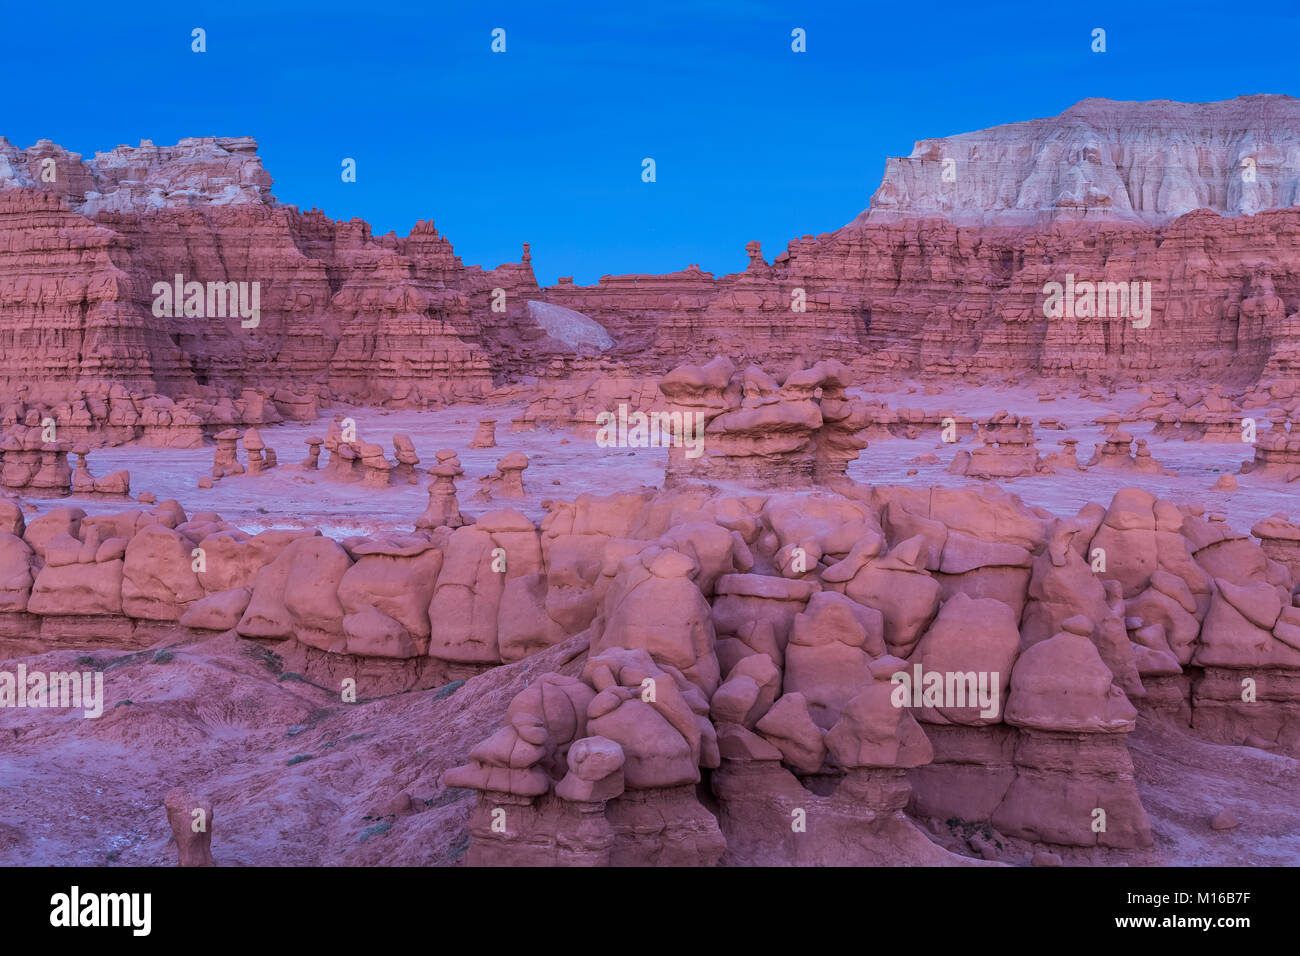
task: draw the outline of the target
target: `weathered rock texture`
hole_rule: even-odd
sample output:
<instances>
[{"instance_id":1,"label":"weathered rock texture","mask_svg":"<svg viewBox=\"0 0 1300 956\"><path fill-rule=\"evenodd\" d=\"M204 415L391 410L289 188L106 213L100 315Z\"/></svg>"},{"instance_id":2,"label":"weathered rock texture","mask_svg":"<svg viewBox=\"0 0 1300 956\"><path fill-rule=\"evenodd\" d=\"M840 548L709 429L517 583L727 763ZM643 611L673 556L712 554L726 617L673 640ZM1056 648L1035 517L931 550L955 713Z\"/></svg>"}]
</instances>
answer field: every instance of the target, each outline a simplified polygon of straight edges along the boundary
<instances>
[{"instance_id":1,"label":"weathered rock texture","mask_svg":"<svg viewBox=\"0 0 1300 956\"><path fill-rule=\"evenodd\" d=\"M1156 474L1163 470L1123 426L1142 419L1189 439L1227 443L1262 421L1249 476L1290 482L1300 467L1290 425L1300 408L1300 275L1294 253L1300 227L1295 194L1295 100L1268 96L1207 105L1084 103L1061 118L932 143L891 168L870 212L834 234L796 241L769 265L753 242L745 272L720 278L699 269L538 289L528 258L490 270L464 266L429 222L402 239L275 202L251 140L209 138L117 149L88 162L45 141L21 151L0 140L0 483L29 496L126 492L125 477L92 478L85 457L93 443L214 444L212 477L259 473L277 464L259 429L286 420L309 421L337 397L407 408L487 394L535 399L511 427L580 426L621 407L699 424L700 444L670 444L664 488L547 501L541 523L514 509L461 513L458 453L440 449L428 471L428 507L405 528L335 539L313 528L248 533L214 512L187 514L178 501L102 515L0 499L0 657L224 639L237 656L262 655L326 694L391 695L487 676L500 705L474 724L477 742L451 760L423 742L401 771L405 784L434 765L439 789L476 791L465 854L471 864L961 863L916 823L957 819L1036 846L1129 852L1154 843L1129 743L1148 719L1215 742L1300 756L1300 529L1282 514L1255 524L1253 541L1213 514L1132 488L1059 516L999 490L855 486L843 474L868 439L970 438L972 418L888 407L848 393L875 372L1236 379L1236 388L1154 387L1137 409L1111 415L1090 467ZM378 488L423 480L410 436L394 435L394 459L340 415L301 466L330 478ZM1072 439L1049 462L1038 458L1029 421L1001 413L979 423L980 446L959 449L951 470L993 479L1080 467ZM1084 282L1150 281L1153 322L1046 317L1043 286L1069 274ZM261 319L155 313L153 285L175 278L259 284ZM165 800L181 863L211 863L210 836L184 836L185 813L213 817L206 791L177 791ZM483 499L525 497L523 452L510 452L483 484ZM954 184L941 178L945 150L960 150ZM45 158L59 171L52 184L34 174ZM486 419L474 447L495 444Z\"/></svg>"},{"instance_id":2,"label":"weathered rock texture","mask_svg":"<svg viewBox=\"0 0 1300 956\"><path fill-rule=\"evenodd\" d=\"M863 216L869 221L885 221L903 216L941 216L960 224L1031 224L1050 220L1125 221L1160 224L1201 208L1232 216L1300 205L1300 101L1290 97L1257 95L1222 102L1198 104L1157 101L1140 103L1084 99L1056 117L1019 122L961 135L917 141L910 157L889 159L882 183Z\"/></svg>"},{"instance_id":3,"label":"weathered rock texture","mask_svg":"<svg viewBox=\"0 0 1300 956\"><path fill-rule=\"evenodd\" d=\"M29 386L32 399L74 411L107 382L168 404L153 427L170 431L169 441L192 441L211 407L253 388L268 389L285 417L311 416L321 394L406 408L477 395L521 375L562 376L599 369L633 377L664 372L703 353L775 367L837 358L858 374L888 372L975 375L1029 371L1054 376L1182 381L1190 376L1246 382L1300 379L1300 279L1293 260L1300 229L1296 142L1300 105L1290 97L1260 96L1209 104L1082 102L1058 117L920 143L912 157L892 162L869 210L839 231L795 240L769 264L753 242L745 271L719 277L695 267L665 275L604 276L596 286L538 286L528 257L490 270L464 265L430 222L418 223L409 236L373 236L363 221L340 222L275 201L252 139L192 138L172 147L121 147L87 161L45 141L23 151L0 139L0 390ZM1087 283L1150 282L1150 325L1125 318L1045 318L1045 285L1068 275ZM153 287L178 275L187 281L260 283L260 322L245 328L239 316L155 316ZM37 173L45 157L55 161L57 181L43 183ZM943 181L944 158L955 159L955 181Z\"/></svg>"},{"instance_id":4,"label":"weathered rock texture","mask_svg":"<svg viewBox=\"0 0 1300 956\"><path fill-rule=\"evenodd\" d=\"M101 381L176 399L268 386L287 392L286 403L311 408L308 387L365 400L412 406L480 393L520 363L515 351L542 361L599 349L551 337L527 307L527 297L539 298L528 260L489 271L463 265L431 223L419 222L408 237L373 237L364 221L338 222L276 202L251 137L186 139L174 147L123 146L87 161L45 141L24 151L0 142L0 386L31 385L34 397L58 403ZM156 315L154 285L180 275L186 283L258 283L260 317L254 326L231 314ZM40 180L41 159L55 159L55 182ZM506 290L504 312L491 309L492 289Z\"/></svg>"},{"instance_id":5,"label":"weathered rock texture","mask_svg":"<svg viewBox=\"0 0 1300 956\"><path fill-rule=\"evenodd\" d=\"M350 677L362 696L436 686L575 640L575 671L539 674L444 785L481 790L470 861L716 863L728 855L779 862L841 862L844 845L860 846L863 861L948 860L904 815L973 821L1028 842L1119 849L1149 846L1152 839L1124 739L1149 710L1210 740L1300 755L1300 641L1290 544L1300 533L1280 516L1256 528L1264 548L1222 524L1133 488L1060 519L1000 491L890 488L731 497L700 486L554 501L540 526L509 509L337 542L312 530L244 533L210 512L187 516L176 502L105 516L59 507L27 523L16 505L0 513L0 651L8 655L78 647L140 648L171 636L228 632L271 647L298 673L326 687ZM938 674L949 695L932 698L898 683L910 675ZM989 693L951 696L966 673ZM458 466L441 452L434 479L453 480ZM719 814L699 804L699 784L712 788ZM780 841L763 838L783 816ZM799 830L796 809L818 825Z\"/></svg>"},{"instance_id":6,"label":"weathered rock texture","mask_svg":"<svg viewBox=\"0 0 1300 956\"><path fill-rule=\"evenodd\" d=\"M668 487L687 479L740 480L754 487L794 486L843 480L846 466L868 443L857 436L872 420L868 404L847 398L848 370L840 361L820 362L809 368L792 370L780 384L757 365L740 371L723 356L703 366L683 365L670 372L659 384L668 412L650 412L649 426L669 452L665 482ZM632 413L646 419L647 413L636 408Z\"/></svg>"}]
</instances>

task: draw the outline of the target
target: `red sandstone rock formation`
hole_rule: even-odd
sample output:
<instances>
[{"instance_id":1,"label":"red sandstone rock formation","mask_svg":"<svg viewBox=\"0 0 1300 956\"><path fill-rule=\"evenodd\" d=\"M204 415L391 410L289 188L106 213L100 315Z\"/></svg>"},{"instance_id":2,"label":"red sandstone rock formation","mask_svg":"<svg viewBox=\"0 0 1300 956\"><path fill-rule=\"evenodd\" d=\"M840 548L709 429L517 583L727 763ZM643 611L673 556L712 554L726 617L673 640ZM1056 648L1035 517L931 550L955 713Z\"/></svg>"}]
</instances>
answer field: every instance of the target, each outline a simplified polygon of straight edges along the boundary
<instances>
[{"instance_id":1,"label":"red sandstone rock formation","mask_svg":"<svg viewBox=\"0 0 1300 956\"><path fill-rule=\"evenodd\" d=\"M1045 467L1037 455L1031 420L1009 415L1006 411L1000 411L978 430L983 444L970 452L959 451L948 469L950 473L987 479L1021 477L1043 471Z\"/></svg>"},{"instance_id":2,"label":"red sandstone rock formation","mask_svg":"<svg viewBox=\"0 0 1300 956\"><path fill-rule=\"evenodd\" d=\"M1253 460L1242 464L1240 472L1288 482L1300 479L1300 434L1288 430L1288 422L1284 419L1274 421L1272 428L1259 434L1254 445Z\"/></svg>"},{"instance_id":3,"label":"red sandstone rock formation","mask_svg":"<svg viewBox=\"0 0 1300 956\"><path fill-rule=\"evenodd\" d=\"M480 480L480 487L475 496L476 499L490 500L495 496L510 498L521 498L525 496L522 473L528 466L528 457L521 452L516 451L507 454L497 463L497 472L493 475L485 475Z\"/></svg>"},{"instance_id":4,"label":"red sandstone rock formation","mask_svg":"<svg viewBox=\"0 0 1300 956\"><path fill-rule=\"evenodd\" d=\"M846 466L868 443L858 435L869 424L871 411L864 402L847 399L847 367L833 361L791 371L781 384L756 365L739 373L728 359L720 357L701 367L686 365L673 370L660 383L660 391L668 403L666 413L632 410L627 417L632 427L626 428L622 415L616 425L621 439L633 446L637 425L653 444L668 448L667 487L688 479L744 481L754 487L795 486L843 480Z\"/></svg>"},{"instance_id":5,"label":"red sandstone rock formation","mask_svg":"<svg viewBox=\"0 0 1300 956\"><path fill-rule=\"evenodd\" d=\"M490 270L464 266L431 223L419 223L407 237L373 237L363 221L338 222L276 202L251 140L206 138L168 147L122 147L89 161L44 143L25 151L3 146L8 170L0 207L0 389L29 385L34 397L73 408L86 390L106 381L178 405L149 427L171 430L163 440L191 442L210 414L190 406L252 387L270 390L289 418L311 418L321 393L406 408L475 395L521 375L563 375L617 364L632 376L660 373L703 352L775 368L838 358L858 373L1001 374L1023 371L1090 378L1187 379L1294 384L1300 364L1299 288L1287 254L1300 227L1285 167L1263 164L1253 184L1236 173L1257 139L1273 144L1297 107L1286 97L1245 97L1219 104L1082 102L1062 117L919 144L920 153L891 167L868 213L834 233L795 240L769 264L753 242L745 271L717 278L695 267L665 276L606 276L595 286L537 287L528 258ZM238 316L154 316L152 287L179 274L187 281L260 283L260 321L249 329ZM1046 317L1045 286L1069 275L1081 283L1150 282L1150 325L1137 316ZM1026 169L1032 188L999 191L1004 169L991 159L1012 147L1008 134L1031 136ZM942 170L931 153L959 150L952 202L919 181ZM48 188L29 173L49 153L63 172ZM1116 161L1101 144L1138 142ZM1138 175L1159 155L1158 176Z\"/></svg>"},{"instance_id":6,"label":"red sandstone rock formation","mask_svg":"<svg viewBox=\"0 0 1300 956\"><path fill-rule=\"evenodd\" d=\"M403 434L395 434L393 439L396 463L393 468L391 477L394 482L413 484L417 483L416 468L420 460L415 450L414 445L409 435Z\"/></svg>"},{"instance_id":7,"label":"red sandstone rock formation","mask_svg":"<svg viewBox=\"0 0 1300 956\"><path fill-rule=\"evenodd\" d=\"M75 154L60 153L58 183L47 187L27 174L46 146L20 152L4 144L10 176L0 197L0 310L0 385L29 384L51 400L65 400L85 384L101 380L173 398L273 384L278 401L294 407L293 418L314 416L314 389L407 407L485 391L517 362L501 346L519 344L514 328L534 329L546 349L564 348L527 317L526 297L537 289L527 262L487 272L465 268L430 223L418 223L408 238L373 237L363 222L340 223L275 202L252 140L208 138L168 147L123 147L85 163ZM177 276L202 283L259 283L260 313L256 326L242 326L239 315L154 315L154 285ZM508 289L506 313L488 309L493 288ZM331 313L323 326L315 316Z\"/></svg>"},{"instance_id":8,"label":"red sandstone rock formation","mask_svg":"<svg viewBox=\"0 0 1300 956\"><path fill-rule=\"evenodd\" d=\"M308 456L299 466L304 471L316 471L320 466L320 456L322 445L330 454L322 472L326 478L343 482L361 482L365 488L387 488L391 483L412 484L417 482L415 466L420 460L408 435L400 434L393 436L396 462L389 461L381 445L360 439L354 422L339 415L331 422L325 439L315 436L307 438ZM264 469L275 465L274 452L268 448Z\"/></svg>"},{"instance_id":9,"label":"red sandstone rock formation","mask_svg":"<svg viewBox=\"0 0 1300 956\"><path fill-rule=\"evenodd\" d=\"M212 472L212 477L218 479L230 475L244 474L245 470L244 466L238 461L238 444L243 434L235 429L226 429L215 436L216 447L214 451L214 460Z\"/></svg>"},{"instance_id":10,"label":"red sandstone rock formation","mask_svg":"<svg viewBox=\"0 0 1300 956\"><path fill-rule=\"evenodd\" d=\"M166 794L165 805L168 821L175 841L179 867L206 867L215 865L211 851L213 812L212 802L182 788L175 788Z\"/></svg>"},{"instance_id":11,"label":"red sandstone rock formation","mask_svg":"<svg viewBox=\"0 0 1300 956\"><path fill-rule=\"evenodd\" d=\"M1255 529L1265 549L1186 508L1129 489L1070 518L1053 518L994 488L966 491L877 488L870 492L732 497L688 486L672 492L590 496L555 504L540 528L516 512L493 512L468 525L333 541L311 531L267 531L252 537L209 513L188 516L174 503L109 516L59 508L27 524L12 506L0 532L0 648L31 652L50 645L140 647L167 633L227 631L280 646L279 653L319 681L354 675L363 694L432 686L573 640L584 661L578 673L541 676L518 698L505 723L445 783L483 791L472 826L471 861L519 863L521 853L573 861L569 832L602 833L581 857L599 861L717 862L726 854L788 862L836 859L835 843L857 833L863 860L946 859L902 812L983 822L1016 839L1057 845L1143 847L1151 840L1124 740L1143 708L1183 722L1208 739L1300 753L1300 725L1290 691L1300 659L1290 525L1277 519ZM753 828L765 813L801 807L835 823L813 840L792 837L761 852ZM996 674L987 698L931 699L911 689L896 700L901 675ZM620 843L627 818L662 813L668 829ZM858 808L799 795L823 793L822 779L850 787ZM692 789L708 768L721 816L703 811ZM491 825L502 807L509 825L504 832ZM1261 691L1243 700L1244 677Z\"/></svg>"},{"instance_id":12,"label":"red sandstone rock formation","mask_svg":"<svg viewBox=\"0 0 1300 956\"><path fill-rule=\"evenodd\" d=\"M1116 429L1106 440L1096 446L1093 456L1087 463L1086 467L1120 471L1129 471L1154 474L1169 474L1151 455L1145 439L1136 439L1136 451L1133 450L1134 437L1126 431Z\"/></svg>"},{"instance_id":13,"label":"red sandstone rock formation","mask_svg":"<svg viewBox=\"0 0 1300 956\"><path fill-rule=\"evenodd\" d=\"M474 437L470 443L470 448L490 448L496 446L495 433L495 420L491 419L480 420Z\"/></svg>"},{"instance_id":14,"label":"red sandstone rock formation","mask_svg":"<svg viewBox=\"0 0 1300 956\"><path fill-rule=\"evenodd\" d=\"M55 507L28 521L21 503L0 500L0 654L137 647L214 636L284 663L320 689L350 680L362 697L423 689L540 662L508 695L456 757L420 751L441 787L476 790L467 855L471 864L956 863L915 821L962 819L1032 845L1132 851L1153 843L1129 741L1152 715L1207 740L1300 755L1300 530L1282 515L1255 524L1254 541L1201 510L1130 489L1061 517L998 490L853 486L842 476L866 441L970 431L971 418L849 398L851 374L904 371L958 374L1033 372L1115 378L1222 377L1226 386L1153 388L1138 408L1102 417L1107 436L1089 467L1162 471L1124 426L1146 419L1163 435L1240 442L1245 418L1264 420L1249 474L1293 480L1300 468L1288 427L1299 409L1300 323L1292 252L1300 217L1271 171L1256 190L1219 190L1241 151L1222 123L1251 124L1295 107L1270 98L1196 108L1080 104L1067 137L1049 122L1033 125L1022 188L1004 202L995 176L974 170L948 206L925 177L946 148L1004 157L1005 130L919 145L913 161L892 165L871 212L838 232L795 242L769 266L753 242L745 272L720 278L700 270L538 290L528 259L490 271L465 267L429 222L400 239L275 203L251 140L207 139L120 149L87 162L46 142L21 152L0 140L0 366L0 481L26 494L127 492L125 478L92 479L84 459L92 443L192 444L216 433L215 477L244 472L236 451L242 434L250 475L276 464L257 429L283 420L310 421L336 396L406 408L482 394L531 402L512 428L596 425L601 412L700 416L700 456L670 447L666 489L550 501L540 526L518 510L460 513L457 453L439 450L416 529L332 539L313 529L247 532L209 511L189 515L175 502L108 515ZM417 481L414 443L394 435L395 462L335 420L303 465L335 478L374 487ZM1043 287L1068 272L1082 281L1151 281L1153 323L1046 316ZM1072 439L1046 464L1037 458L1029 422L999 412L953 467L995 479L1078 465ZM260 320L154 314L151 283L178 275L198 281L263 282ZM1157 180L1140 178L1143 151L1103 155L1092 139L1150 133L1155 122L1209 124L1195 166L1179 144ZM211 863L209 836L182 833L186 813L212 804L178 791L166 800L181 863ZM522 496L523 453L511 452L483 484L498 496ZM47 156L62 173L48 193L30 173ZM999 854L987 839L970 844L986 860Z\"/></svg>"},{"instance_id":15,"label":"red sandstone rock formation","mask_svg":"<svg viewBox=\"0 0 1300 956\"><path fill-rule=\"evenodd\" d=\"M441 450L436 453L437 464L429 470L433 478L429 486L429 504L426 510L416 521L416 528L458 528L465 523L459 509L455 482L463 473L459 458L453 450Z\"/></svg>"}]
</instances>

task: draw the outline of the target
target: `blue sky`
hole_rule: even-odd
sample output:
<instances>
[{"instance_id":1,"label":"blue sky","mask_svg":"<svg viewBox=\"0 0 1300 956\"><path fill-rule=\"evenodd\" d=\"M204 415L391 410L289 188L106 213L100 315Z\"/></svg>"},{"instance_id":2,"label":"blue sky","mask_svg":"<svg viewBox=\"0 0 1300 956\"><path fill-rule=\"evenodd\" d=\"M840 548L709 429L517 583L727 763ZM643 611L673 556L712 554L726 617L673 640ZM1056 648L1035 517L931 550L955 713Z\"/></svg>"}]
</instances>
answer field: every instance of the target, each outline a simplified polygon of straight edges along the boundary
<instances>
[{"instance_id":1,"label":"blue sky","mask_svg":"<svg viewBox=\"0 0 1300 956\"><path fill-rule=\"evenodd\" d=\"M1058 113L1081 98L1216 100L1247 93L1300 93L1295 66L1300 6L1214 2L1036 3L857 3L606 0L599 2L356 3L13 3L0 18L0 56L7 78L0 133L23 148L45 137L86 155L147 137L160 144L195 135L253 135L281 200L403 234L419 219L433 219L467 263L489 266L518 259L521 242L531 242L535 272L545 285L566 274L586 284L607 273L673 271L693 262L719 274L744 268L746 241L760 239L769 262L793 237L836 230L866 206L890 155L906 155L914 140ZM206 29L208 53L192 54L190 30ZM342 158L357 159L358 182L341 182ZM1107 29L1107 53L1089 50L1094 27ZM507 53L491 53L491 30L505 28ZM791 29L807 32L807 53L791 52ZM644 157L656 160L657 183L641 182Z\"/></svg>"}]
</instances>

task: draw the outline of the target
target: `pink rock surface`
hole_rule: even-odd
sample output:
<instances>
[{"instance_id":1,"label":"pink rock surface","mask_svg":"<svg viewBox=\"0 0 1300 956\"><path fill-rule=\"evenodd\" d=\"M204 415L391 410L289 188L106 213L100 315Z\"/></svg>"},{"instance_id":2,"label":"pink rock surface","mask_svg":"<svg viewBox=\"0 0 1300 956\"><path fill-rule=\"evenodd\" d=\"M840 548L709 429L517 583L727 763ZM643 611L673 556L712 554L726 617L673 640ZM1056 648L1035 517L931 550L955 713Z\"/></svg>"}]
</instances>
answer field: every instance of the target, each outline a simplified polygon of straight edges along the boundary
<instances>
[{"instance_id":1,"label":"pink rock surface","mask_svg":"<svg viewBox=\"0 0 1300 956\"><path fill-rule=\"evenodd\" d=\"M576 865L1296 863L1285 833L1299 807L1293 757L1300 756L1300 534L1281 500L1300 471L1300 334L1292 251L1299 225L1284 159L1252 188L1221 189L1241 130L1264 131L1291 147L1294 100L1249 96L1216 105L1079 103L1060 117L923 142L890 166L868 212L836 232L795 241L769 264L754 242L744 272L718 277L698 269L539 288L528 256L491 270L465 266L429 221L400 238L278 203L250 138L208 138L114 150L88 161L44 141L25 151L0 141L0 613L0 669L88 670L107 685L102 715L0 708L0 779L19 781L0 817L0 862ZM260 317L156 315L149 290L175 278L264 283ZM1150 281L1151 323L1043 311L1046 286ZM48 155L63 174L48 192L31 175ZM931 181L943 158L956 158L955 189ZM280 468L275 451L302 445L307 460ZM51 827L75 810L96 828ZM458 480L478 485L463 511Z\"/></svg>"}]
</instances>

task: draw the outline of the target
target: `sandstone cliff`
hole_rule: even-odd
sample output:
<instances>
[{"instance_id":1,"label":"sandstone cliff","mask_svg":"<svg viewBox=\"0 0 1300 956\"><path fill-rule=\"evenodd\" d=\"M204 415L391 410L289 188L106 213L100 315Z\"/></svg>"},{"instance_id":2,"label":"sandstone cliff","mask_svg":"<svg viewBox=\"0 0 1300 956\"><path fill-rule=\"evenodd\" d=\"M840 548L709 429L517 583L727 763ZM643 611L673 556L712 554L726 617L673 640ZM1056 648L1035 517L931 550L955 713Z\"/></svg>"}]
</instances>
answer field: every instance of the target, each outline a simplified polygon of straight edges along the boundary
<instances>
[{"instance_id":1,"label":"sandstone cliff","mask_svg":"<svg viewBox=\"0 0 1300 956\"><path fill-rule=\"evenodd\" d=\"M593 372L652 376L706 354L726 354L738 363L795 366L836 358L860 377L883 374L982 376L1040 375L1108 380L1256 382L1293 379L1300 350L1300 274L1295 268L1300 192L1300 101L1281 96L1250 96L1212 104L1081 102L1059 116L919 143L910 157L891 161L870 208L841 230L795 240L770 263L752 242L746 270L719 278L695 265L668 275L604 276L595 286L537 286L526 244L520 261L489 269L465 265L431 222L419 222L408 236L374 236L364 220L338 221L276 201L252 138L192 138L171 147L119 147L88 161L45 140L23 151L0 139L0 391L55 403L95 381L175 398L321 385L338 398L412 406L471 398L523 377ZM232 315L156 314L154 287L179 275L187 282L258 284L257 322ZM1046 289L1072 282L1142 291L1142 310L1051 314Z\"/></svg>"},{"instance_id":2,"label":"sandstone cliff","mask_svg":"<svg viewBox=\"0 0 1300 956\"><path fill-rule=\"evenodd\" d=\"M1300 198L1300 100L1287 96L1253 95L1215 103L1123 102L1097 98L1083 100L1055 117L1008 124L955 136L917 141L910 156L889 159L883 181L863 217L869 221L888 221L902 216L939 215L962 224L1033 224L1055 219L1125 221L1159 224L1197 209L1209 209L1224 215L1243 215L1296 205Z\"/></svg>"}]
</instances>

